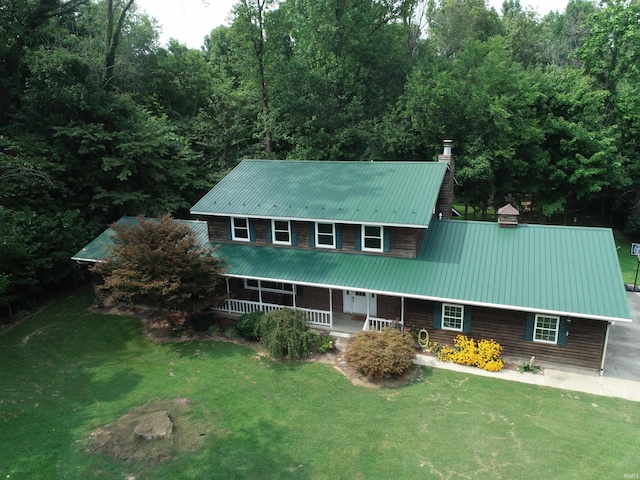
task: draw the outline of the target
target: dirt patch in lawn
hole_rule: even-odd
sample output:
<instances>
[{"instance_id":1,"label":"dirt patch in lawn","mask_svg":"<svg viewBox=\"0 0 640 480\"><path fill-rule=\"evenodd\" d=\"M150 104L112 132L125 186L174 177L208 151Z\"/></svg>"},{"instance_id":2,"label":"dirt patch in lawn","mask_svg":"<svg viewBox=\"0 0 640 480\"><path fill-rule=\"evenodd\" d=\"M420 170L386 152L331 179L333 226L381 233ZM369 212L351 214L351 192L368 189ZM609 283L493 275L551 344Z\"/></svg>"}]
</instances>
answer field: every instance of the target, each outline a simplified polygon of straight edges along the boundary
<instances>
[{"instance_id":1,"label":"dirt patch in lawn","mask_svg":"<svg viewBox=\"0 0 640 480\"><path fill-rule=\"evenodd\" d=\"M196 450L201 447L208 434L215 434L214 428L203 418L194 419L191 400L183 397L173 399L156 399L146 404L136 407L112 423L99 428L92 432L88 440L88 445L85 449L85 453L103 453L122 461L132 461L138 463L155 464L172 459L184 452ZM171 433L165 437L151 440L145 440L138 437L134 434L135 428L151 414L159 411L166 411L173 423L173 428Z\"/></svg>"}]
</instances>

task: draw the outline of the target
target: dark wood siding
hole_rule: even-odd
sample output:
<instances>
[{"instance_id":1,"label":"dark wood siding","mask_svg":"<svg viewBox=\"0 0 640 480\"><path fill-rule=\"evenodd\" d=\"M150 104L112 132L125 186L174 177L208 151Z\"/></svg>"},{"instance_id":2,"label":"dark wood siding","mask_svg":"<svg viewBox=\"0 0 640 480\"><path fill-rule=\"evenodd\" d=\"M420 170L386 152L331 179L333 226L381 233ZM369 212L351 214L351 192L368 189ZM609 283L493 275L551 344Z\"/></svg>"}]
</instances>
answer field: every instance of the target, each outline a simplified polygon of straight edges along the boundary
<instances>
[{"instance_id":1,"label":"dark wood siding","mask_svg":"<svg viewBox=\"0 0 640 480\"><path fill-rule=\"evenodd\" d=\"M377 295L377 312L376 317L386 319L400 321L401 319L401 298L392 296L381 295Z\"/></svg>"},{"instance_id":2,"label":"dark wood siding","mask_svg":"<svg viewBox=\"0 0 640 480\"><path fill-rule=\"evenodd\" d=\"M409 258L415 258L424 234L424 229L419 229L392 227L386 227L391 239L390 252L366 252L366 254L395 256ZM300 248L304 249L317 248L310 246L310 237L313 226L313 222L297 221L292 221L292 226L296 232L297 242L295 246L275 245L267 241L267 230L271 221L267 219L250 219L255 238L254 244L263 245L270 245L282 248ZM356 236L359 232L359 226L348 224L336 224L341 231L342 247L336 251L362 254L362 250L356 250ZM227 217L209 217L207 221L210 241L215 243L230 241L227 237Z\"/></svg>"},{"instance_id":3,"label":"dark wood siding","mask_svg":"<svg viewBox=\"0 0 640 480\"><path fill-rule=\"evenodd\" d=\"M517 362L527 360L532 356L536 356L536 362L542 365L562 365L599 371L606 330L606 322L574 318L569 322L567 342L564 346L552 345L524 340L526 315L522 313L496 309L472 307L471 332L467 335L475 339L495 339L503 348L503 357ZM410 299L405 300L405 325L417 328L427 328L431 342L452 345L454 337L462 332L439 329L434 329L434 302Z\"/></svg>"},{"instance_id":4,"label":"dark wood siding","mask_svg":"<svg viewBox=\"0 0 640 480\"><path fill-rule=\"evenodd\" d=\"M317 287L305 286L299 286L298 289L299 293L296 298L296 303L297 307L328 311L330 306L329 295L329 289Z\"/></svg>"}]
</instances>

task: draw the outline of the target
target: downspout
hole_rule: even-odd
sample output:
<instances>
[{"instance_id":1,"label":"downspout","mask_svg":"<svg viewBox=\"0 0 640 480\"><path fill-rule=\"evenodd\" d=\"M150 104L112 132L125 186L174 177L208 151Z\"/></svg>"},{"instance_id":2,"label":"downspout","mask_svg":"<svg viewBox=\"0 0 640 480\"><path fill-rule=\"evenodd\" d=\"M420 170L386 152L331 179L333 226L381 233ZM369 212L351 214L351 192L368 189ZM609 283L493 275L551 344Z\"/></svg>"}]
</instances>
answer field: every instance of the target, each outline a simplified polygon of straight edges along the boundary
<instances>
[{"instance_id":1,"label":"downspout","mask_svg":"<svg viewBox=\"0 0 640 480\"><path fill-rule=\"evenodd\" d=\"M616 323L614 322L608 322L606 331L604 344L602 358L600 368L600 376L603 376L603 373L608 342L610 330L610 327Z\"/></svg>"},{"instance_id":2,"label":"downspout","mask_svg":"<svg viewBox=\"0 0 640 480\"><path fill-rule=\"evenodd\" d=\"M225 277L227 293L227 307L228 313L231 313L230 291L229 281L229 277Z\"/></svg>"}]
</instances>

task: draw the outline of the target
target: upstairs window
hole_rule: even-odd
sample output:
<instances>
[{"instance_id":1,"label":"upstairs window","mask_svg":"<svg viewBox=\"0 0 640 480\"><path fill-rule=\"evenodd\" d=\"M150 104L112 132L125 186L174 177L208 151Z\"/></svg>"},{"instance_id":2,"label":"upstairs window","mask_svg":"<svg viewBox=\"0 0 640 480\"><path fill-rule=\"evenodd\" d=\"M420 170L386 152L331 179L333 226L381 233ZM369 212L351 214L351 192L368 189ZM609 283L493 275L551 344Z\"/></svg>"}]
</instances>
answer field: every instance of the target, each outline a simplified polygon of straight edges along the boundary
<instances>
[{"instance_id":1,"label":"upstairs window","mask_svg":"<svg viewBox=\"0 0 640 480\"><path fill-rule=\"evenodd\" d=\"M250 241L249 228L249 223L248 218L232 217L231 220L231 224L232 240L243 241Z\"/></svg>"},{"instance_id":2,"label":"upstairs window","mask_svg":"<svg viewBox=\"0 0 640 480\"><path fill-rule=\"evenodd\" d=\"M286 220L272 220L273 242L275 244L280 244L291 245L291 228L290 221Z\"/></svg>"},{"instance_id":3,"label":"upstairs window","mask_svg":"<svg viewBox=\"0 0 640 480\"><path fill-rule=\"evenodd\" d=\"M535 322L533 341L538 342L558 344L558 334L560 322L559 317L540 315L536 315Z\"/></svg>"},{"instance_id":4,"label":"upstairs window","mask_svg":"<svg viewBox=\"0 0 640 480\"><path fill-rule=\"evenodd\" d=\"M364 225L362 229L362 251L368 251L383 252L383 227L380 226Z\"/></svg>"},{"instance_id":5,"label":"upstairs window","mask_svg":"<svg viewBox=\"0 0 640 480\"><path fill-rule=\"evenodd\" d=\"M316 246L323 248L336 248L335 235L335 225L332 223L316 223Z\"/></svg>"},{"instance_id":6,"label":"upstairs window","mask_svg":"<svg viewBox=\"0 0 640 480\"><path fill-rule=\"evenodd\" d=\"M462 331L463 329L464 307L460 305L447 304L443 304L442 309L442 328L451 330Z\"/></svg>"}]
</instances>

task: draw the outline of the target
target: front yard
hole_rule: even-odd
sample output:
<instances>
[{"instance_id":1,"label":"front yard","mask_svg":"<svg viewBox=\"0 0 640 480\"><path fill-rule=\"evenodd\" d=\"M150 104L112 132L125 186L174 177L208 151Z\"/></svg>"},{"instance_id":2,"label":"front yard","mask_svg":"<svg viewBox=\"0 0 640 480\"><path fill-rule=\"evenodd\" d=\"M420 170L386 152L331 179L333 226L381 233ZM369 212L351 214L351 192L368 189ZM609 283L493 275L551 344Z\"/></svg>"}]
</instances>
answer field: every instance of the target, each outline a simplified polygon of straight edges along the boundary
<instances>
[{"instance_id":1,"label":"front yard","mask_svg":"<svg viewBox=\"0 0 640 480\"><path fill-rule=\"evenodd\" d=\"M253 350L229 343L205 340L159 344L147 341L136 318L90 313L91 295L79 295L62 301L0 337L0 479L98 478L113 479L293 478L297 479L482 478L526 479L537 478L623 478L640 473L638 423L640 404L435 369L422 369L407 386L395 389L374 389L355 386L331 366L317 363L281 364L257 355ZM125 449L125 444L136 445L127 434L127 416L151 405L168 410L175 418L174 440L158 440L136 455Z\"/></svg>"}]
</instances>

